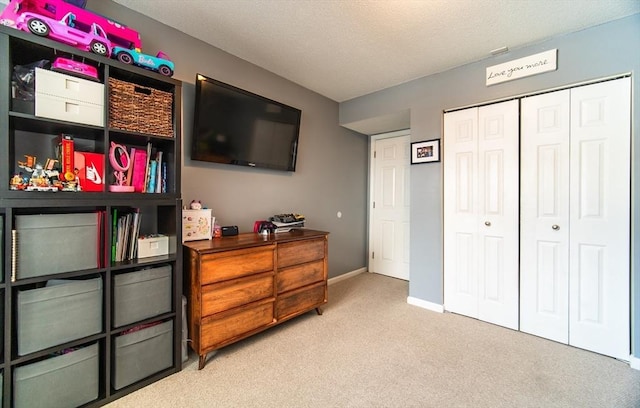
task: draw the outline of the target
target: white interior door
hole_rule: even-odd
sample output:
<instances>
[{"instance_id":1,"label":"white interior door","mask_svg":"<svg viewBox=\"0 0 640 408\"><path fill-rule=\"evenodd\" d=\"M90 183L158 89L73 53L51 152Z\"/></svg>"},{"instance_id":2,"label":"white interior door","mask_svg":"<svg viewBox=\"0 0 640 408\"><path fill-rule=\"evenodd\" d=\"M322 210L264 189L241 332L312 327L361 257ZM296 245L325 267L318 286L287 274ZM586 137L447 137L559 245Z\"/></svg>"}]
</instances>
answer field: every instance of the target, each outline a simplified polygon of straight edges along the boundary
<instances>
[{"instance_id":1,"label":"white interior door","mask_svg":"<svg viewBox=\"0 0 640 408\"><path fill-rule=\"evenodd\" d=\"M520 330L559 342L568 343L569 259L569 185L570 89L524 98L521 102L521 182L520 281Z\"/></svg>"},{"instance_id":2,"label":"white interior door","mask_svg":"<svg viewBox=\"0 0 640 408\"><path fill-rule=\"evenodd\" d=\"M518 330L519 300L518 259L519 167L519 100L514 100L480 107L478 111L479 118L478 135L478 208L479 212L478 235L478 285L479 319Z\"/></svg>"},{"instance_id":3,"label":"white interior door","mask_svg":"<svg viewBox=\"0 0 640 408\"><path fill-rule=\"evenodd\" d=\"M373 175L372 190L372 220L370 241L371 245L369 267L369 271L409 281L409 232L410 206L409 187L410 175L409 171L410 161L410 137L406 132L402 136L374 139L372 143L372 169Z\"/></svg>"},{"instance_id":4,"label":"white interior door","mask_svg":"<svg viewBox=\"0 0 640 408\"><path fill-rule=\"evenodd\" d=\"M575 346L622 359L628 360L630 352L629 315L630 259L630 77L576 88L571 90L571 142L570 157L571 163L570 186L570 262L569 343Z\"/></svg>"},{"instance_id":5,"label":"white interior door","mask_svg":"<svg viewBox=\"0 0 640 408\"><path fill-rule=\"evenodd\" d=\"M478 318L478 222L479 218L478 201L478 163L478 108L464 109L444 114L443 166L444 182L444 200L443 204L444 220L444 308L449 311Z\"/></svg>"},{"instance_id":6,"label":"white interior door","mask_svg":"<svg viewBox=\"0 0 640 408\"><path fill-rule=\"evenodd\" d=\"M445 309L500 325L518 329L518 166L519 137L518 120L518 100L444 114L444 291Z\"/></svg>"}]
</instances>

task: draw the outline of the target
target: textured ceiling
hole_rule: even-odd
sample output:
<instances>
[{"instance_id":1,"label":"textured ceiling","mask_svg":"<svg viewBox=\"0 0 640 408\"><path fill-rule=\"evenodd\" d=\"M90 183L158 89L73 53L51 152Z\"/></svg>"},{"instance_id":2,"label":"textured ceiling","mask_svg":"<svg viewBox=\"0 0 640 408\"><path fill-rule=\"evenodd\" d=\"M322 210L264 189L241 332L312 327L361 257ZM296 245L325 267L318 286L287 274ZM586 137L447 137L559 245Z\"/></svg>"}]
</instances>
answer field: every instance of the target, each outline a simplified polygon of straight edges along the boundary
<instances>
[{"instance_id":1,"label":"textured ceiling","mask_svg":"<svg viewBox=\"0 0 640 408\"><path fill-rule=\"evenodd\" d=\"M495 49L505 46L512 49L640 12L640 0L181 0L113 0L118 3L215 46L336 101L340 102L485 58Z\"/></svg>"}]
</instances>

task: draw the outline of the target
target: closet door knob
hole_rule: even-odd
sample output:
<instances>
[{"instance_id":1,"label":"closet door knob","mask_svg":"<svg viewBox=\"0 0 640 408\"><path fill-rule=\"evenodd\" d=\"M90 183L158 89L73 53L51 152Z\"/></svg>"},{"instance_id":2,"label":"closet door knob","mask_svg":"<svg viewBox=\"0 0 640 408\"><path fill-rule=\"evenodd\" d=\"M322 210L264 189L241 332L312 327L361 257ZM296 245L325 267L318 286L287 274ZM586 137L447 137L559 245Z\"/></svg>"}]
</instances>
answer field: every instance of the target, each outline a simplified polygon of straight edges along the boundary
<instances>
[{"instance_id":1,"label":"closet door knob","mask_svg":"<svg viewBox=\"0 0 640 408\"><path fill-rule=\"evenodd\" d=\"M556 231L560 229L559 225L555 225L555 223L552 227L552 229Z\"/></svg>"},{"instance_id":2,"label":"closet door knob","mask_svg":"<svg viewBox=\"0 0 640 408\"><path fill-rule=\"evenodd\" d=\"M491 226L491 222L489 221L485 221L484 224L486 226Z\"/></svg>"}]
</instances>

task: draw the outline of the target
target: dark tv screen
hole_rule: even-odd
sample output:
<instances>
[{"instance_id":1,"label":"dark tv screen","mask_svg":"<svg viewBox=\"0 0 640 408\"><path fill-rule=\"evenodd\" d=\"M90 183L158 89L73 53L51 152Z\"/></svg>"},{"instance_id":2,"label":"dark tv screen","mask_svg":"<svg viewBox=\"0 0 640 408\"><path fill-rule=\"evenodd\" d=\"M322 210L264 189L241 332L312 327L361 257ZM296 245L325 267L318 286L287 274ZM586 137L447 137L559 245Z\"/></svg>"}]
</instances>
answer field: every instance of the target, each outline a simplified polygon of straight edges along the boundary
<instances>
[{"instance_id":1,"label":"dark tv screen","mask_svg":"<svg viewBox=\"0 0 640 408\"><path fill-rule=\"evenodd\" d=\"M194 129L191 150L191 159L195 160L289 171L295 171L301 115L301 110L289 106L219 81L197 74L196 79Z\"/></svg>"}]
</instances>

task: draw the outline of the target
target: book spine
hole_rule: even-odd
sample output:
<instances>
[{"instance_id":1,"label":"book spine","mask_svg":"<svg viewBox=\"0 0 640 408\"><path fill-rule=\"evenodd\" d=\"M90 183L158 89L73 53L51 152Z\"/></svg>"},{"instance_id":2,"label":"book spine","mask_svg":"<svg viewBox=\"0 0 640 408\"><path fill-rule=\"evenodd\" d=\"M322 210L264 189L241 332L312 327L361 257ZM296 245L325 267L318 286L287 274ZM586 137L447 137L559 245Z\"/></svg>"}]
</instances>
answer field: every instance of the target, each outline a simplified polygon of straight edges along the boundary
<instances>
[{"instance_id":1,"label":"book spine","mask_svg":"<svg viewBox=\"0 0 640 408\"><path fill-rule=\"evenodd\" d=\"M168 163L164 162L162 164L162 169L161 184L162 184L161 188L161 192L163 193L167 193L167 164Z\"/></svg>"},{"instance_id":2,"label":"book spine","mask_svg":"<svg viewBox=\"0 0 640 408\"><path fill-rule=\"evenodd\" d=\"M63 134L61 135L62 167L62 173L64 181L71 181L75 180L74 153L74 144L73 135Z\"/></svg>"},{"instance_id":3,"label":"book spine","mask_svg":"<svg viewBox=\"0 0 640 408\"><path fill-rule=\"evenodd\" d=\"M156 161L157 161L156 182L156 187L155 192L158 193L162 193L162 164L163 166L162 155L163 155L162 151L158 151Z\"/></svg>"},{"instance_id":4,"label":"book spine","mask_svg":"<svg viewBox=\"0 0 640 408\"><path fill-rule=\"evenodd\" d=\"M114 262L116 261L117 249L116 251L117 243L117 209L113 209L112 220L112 224L111 257L111 261Z\"/></svg>"},{"instance_id":5,"label":"book spine","mask_svg":"<svg viewBox=\"0 0 640 408\"><path fill-rule=\"evenodd\" d=\"M157 170L157 161L153 160L152 159L150 166L149 176L149 180L147 192L151 193L155 193L156 188Z\"/></svg>"},{"instance_id":6,"label":"book spine","mask_svg":"<svg viewBox=\"0 0 640 408\"><path fill-rule=\"evenodd\" d=\"M146 151L142 150L136 150L135 154L134 163L134 167L132 179L132 183L134 187L134 192L143 192L144 188L146 166L147 160Z\"/></svg>"},{"instance_id":7,"label":"book spine","mask_svg":"<svg viewBox=\"0 0 640 408\"><path fill-rule=\"evenodd\" d=\"M128 170L127 171L125 183L126 186L131 186L132 184L132 178L134 170L134 162L136 149L133 146L130 151L129 160L130 161Z\"/></svg>"},{"instance_id":8,"label":"book spine","mask_svg":"<svg viewBox=\"0 0 640 408\"><path fill-rule=\"evenodd\" d=\"M17 260L18 238L17 232L16 230L12 230L11 257L11 282L16 282Z\"/></svg>"},{"instance_id":9,"label":"book spine","mask_svg":"<svg viewBox=\"0 0 640 408\"><path fill-rule=\"evenodd\" d=\"M147 190L149 179L150 164L151 160L151 155L152 147L151 142L148 142L147 145L146 157L145 170L145 175L143 184L143 188L142 192L147 192Z\"/></svg>"}]
</instances>

